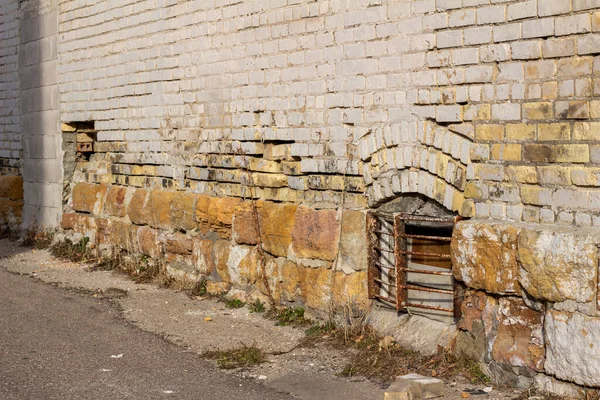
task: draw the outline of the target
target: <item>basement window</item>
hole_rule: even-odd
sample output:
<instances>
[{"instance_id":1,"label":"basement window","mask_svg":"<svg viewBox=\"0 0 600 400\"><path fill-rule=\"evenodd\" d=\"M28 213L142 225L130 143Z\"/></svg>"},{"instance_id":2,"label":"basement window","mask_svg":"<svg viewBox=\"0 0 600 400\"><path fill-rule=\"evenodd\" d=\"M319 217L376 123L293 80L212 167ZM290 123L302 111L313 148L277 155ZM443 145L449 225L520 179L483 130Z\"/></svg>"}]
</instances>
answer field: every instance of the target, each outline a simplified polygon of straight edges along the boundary
<instances>
[{"instance_id":1,"label":"basement window","mask_svg":"<svg viewBox=\"0 0 600 400\"><path fill-rule=\"evenodd\" d=\"M458 291L451 272L450 242L454 225L459 217L428 217L396 213L392 214L372 212L368 214L367 231L369 247L368 288L370 298L377 299L399 311L406 311L440 320L452 322L460 313Z\"/></svg>"}]
</instances>

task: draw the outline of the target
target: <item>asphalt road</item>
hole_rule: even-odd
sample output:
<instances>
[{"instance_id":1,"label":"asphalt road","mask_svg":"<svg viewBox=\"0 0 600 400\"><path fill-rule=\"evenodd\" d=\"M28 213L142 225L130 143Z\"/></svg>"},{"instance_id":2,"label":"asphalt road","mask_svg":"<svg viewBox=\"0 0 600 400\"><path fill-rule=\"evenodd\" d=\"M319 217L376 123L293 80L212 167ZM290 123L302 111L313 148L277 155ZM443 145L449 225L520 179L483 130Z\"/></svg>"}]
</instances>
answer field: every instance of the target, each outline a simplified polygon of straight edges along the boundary
<instances>
[{"instance_id":1,"label":"asphalt road","mask_svg":"<svg viewBox=\"0 0 600 400\"><path fill-rule=\"evenodd\" d=\"M57 288L37 281L30 277L13 275L0 267L0 400L105 399L194 399L209 400L238 399L251 400L292 399L289 395L275 392L253 381L243 380L218 370L213 364L152 334L140 330L121 319L117 309L107 301Z\"/></svg>"}]
</instances>

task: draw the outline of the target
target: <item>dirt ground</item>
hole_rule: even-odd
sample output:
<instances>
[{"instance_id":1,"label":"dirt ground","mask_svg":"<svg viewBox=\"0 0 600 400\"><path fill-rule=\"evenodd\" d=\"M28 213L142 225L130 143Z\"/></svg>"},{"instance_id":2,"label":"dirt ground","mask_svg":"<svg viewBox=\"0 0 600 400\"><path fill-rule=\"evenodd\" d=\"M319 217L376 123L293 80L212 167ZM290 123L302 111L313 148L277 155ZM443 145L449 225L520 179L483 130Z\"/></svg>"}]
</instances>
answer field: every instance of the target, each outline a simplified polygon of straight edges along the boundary
<instances>
[{"instance_id":1,"label":"dirt ground","mask_svg":"<svg viewBox=\"0 0 600 400\"><path fill-rule=\"evenodd\" d=\"M56 259L47 251L21 247L16 242L0 239L0 266L14 273L31 276L44 282L70 290L83 291L93 296L106 298L118 305L125 321L197 353L219 349L223 350L254 345L267 352L268 362L251 368L233 369L228 372L246 379L254 379L269 387L289 393L298 398L310 400L333 399L355 400L364 399L383 399L386 385L372 382L360 377L345 378L340 376L351 355L349 350L334 348L322 343L312 346L302 346L306 327L277 326L273 320L265 318L260 314L250 312L249 308L228 309L221 300L192 298L186 294L148 284L136 284L124 275L115 272L91 271L89 265L67 262ZM486 385L474 385L460 377L455 380L446 382L444 399L459 399L464 391L471 392L472 399L516 399L521 395L521 391L493 389L490 393L476 394Z\"/></svg>"}]
</instances>

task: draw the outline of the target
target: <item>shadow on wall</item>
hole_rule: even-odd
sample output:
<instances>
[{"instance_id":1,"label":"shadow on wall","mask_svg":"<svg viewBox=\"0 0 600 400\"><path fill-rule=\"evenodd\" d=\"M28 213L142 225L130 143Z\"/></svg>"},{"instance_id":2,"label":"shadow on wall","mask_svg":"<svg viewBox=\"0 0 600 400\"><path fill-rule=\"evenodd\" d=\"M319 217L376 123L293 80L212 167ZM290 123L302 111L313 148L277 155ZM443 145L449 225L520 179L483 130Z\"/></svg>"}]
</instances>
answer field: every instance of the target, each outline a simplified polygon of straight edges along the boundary
<instances>
[{"instance_id":1,"label":"shadow on wall","mask_svg":"<svg viewBox=\"0 0 600 400\"><path fill-rule=\"evenodd\" d=\"M62 190L63 182L58 77L58 1L25 0L19 2L19 60L22 156L21 173L23 180L24 201L22 215L22 226L23 230L34 229L50 229L59 226L62 210Z\"/></svg>"}]
</instances>

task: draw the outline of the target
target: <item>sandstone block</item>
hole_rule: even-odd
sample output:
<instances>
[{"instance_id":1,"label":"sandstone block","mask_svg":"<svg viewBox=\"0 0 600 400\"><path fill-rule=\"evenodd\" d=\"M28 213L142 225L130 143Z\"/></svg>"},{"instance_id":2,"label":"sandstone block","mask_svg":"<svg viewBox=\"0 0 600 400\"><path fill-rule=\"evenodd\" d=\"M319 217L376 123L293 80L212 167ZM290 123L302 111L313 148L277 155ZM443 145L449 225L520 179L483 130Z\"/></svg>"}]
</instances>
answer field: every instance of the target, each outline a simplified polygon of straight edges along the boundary
<instances>
[{"instance_id":1,"label":"sandstone block","mask_svg":"<svg viewBox=\"0 0 600 400\"><path fill-rule=\"evenodd\" d=\"M299 207L295 216L295 223L292 235L294 253L301 258L317 259L329 261L333 261L336 257L338 248L339 232L339 222L337 218L337 214L335 210L317 210L307 207Z\"/></svg>"},{"instance_id":2,"label":"sandstone block","mask_svg":"<svg viewBox=\"0 0 600 400\"><path fill-rule=\"evenodd\" d=\"M231 288L231 284L227 282L218 282L206 281L206 289L209 294L216 296L221 296L229 292L230 288Z\"/></svg>"},{"instance_id":3,"label":"sandstone block","mask_svg":"<svg viewBox=\"0 0 600 400\"><path fill-rule=\"evenodd\" d=\"M127 211L126 197L127 193L127 188L122 186L109 186L105 204L105 211L109 216L123 217L126 215Z\"/></svg>"},{"instance_id":4,"label":"sandstone block","mask_svg":"<svg viewBox=\"0 0 600 400\"><path fill-rule=\"evenodd\" d=\"M86 212L98 215L102 210L104 205L105 197L107 190L107 186L103 184L77 183L73 189L72 199L73 197L73 208L77 211Z\"/></svg>"},{"instance_id":5,"label":"sandstone block","mask_svg":"<svg viewBox=\"0 0 600 400\"><path fill-rule=\"evenodd\" d=\"M337 261L336 268L349 273L353 270L366 270L367 266L367 251L366 228L366 217L363 212L350 210L345 210L342 215L341 234L339 257Z\"/></svg>"},{"instance_id":6,"label":"sandstone block","mask_svg":"<svg viewBox=\"0 0 600 400\"><path fill-rule=\"evenodd\" d=\"M260 240L258 227L259 223L259 205L263 202L257 202L253 206L252 202L244 202L235 209L234 214L232 236L236 243L252 245L258 244Z\"/></svg>"},{"instance_id":7,"label":"sandstone block","mask_svg":"<svg viewBox=\"0 0 600 400\"><path fill-rule=\"evenodd\" d=\"M156 258L160 257L161 251L161 245L158 238L159 232L155 229L145 226L139 228L137 234L138 242L140 246L140 250L143 254L147 255L152 258Z\"/></svg>"},{"instance_id":8,"label":"sandstone block","mask_svg":"<svg viewBox=\"0 0 600 400\"><path fill-rule=\"evenodd\" d=\"M15 201L7 199L0 199L0 222L10 224L17 224L21 222L22 218L23 200Z\"/></svg>"},{"instance_id":9,"label":"sandstone block","mask_svg":"<svg viewBox=\"0 0 600 400\"><path fill-rule=\"evenodd\" d=\"M207 276L211 274L215 267L213 252L213 241L206 239L195 239L193 242L193 263L197 271L201 274ZM224 281L228 281L228 272L226 277L220 276Z\"/></svg>"},{"instance_id":10,"label":"sandstone block","mask_svg":"<svg viewBox=\"0 0 600 400\"><path fill-rule=\"evenodd\" d=\"M462 222L455 227L451 244L452 265L454 277L472 288L484 290L491 293L504 294L519 293L519 287L518 283L517 244L518 229L505 223Z\"/></svg>"},{"instance_id":11,"label":"sandstone block","mask_svg":"<svg viewBox=\"0 0 600 400\"><path fill-rule=\"evenodd\" d=\"M18 176L0 176L0 198L7 198L11 200L23 200L23 182L22 177Z\"/></svg>"},{"instance_id":12,"label":"sandstone block","mask_svg":"<svg viewBox=\"0 0 600 400\"><path fill-rule=\"evenodd\" d=\"M200 225L201 231L206 232L213 231L218 233L221 238L229 238L231 234L231 228L233 221L233 217L235 209L242 201L241 199L228 197L222 198L198 195L196 206L196 222Z\"/></svg>"},{"instance_id":13,"label":"sandstone block","mask_svg":"<svg viewBox=\"0 0 600 400\"><path fill-rule=\"evenodd\" d=\"M348 275L342 272L334 272L335 276L333 278L333 304L337 306L342 306L346 307L350 304L357 309L363 310L367 310L369 302L367 287L367 271L360 271Z\"/></svg>"},{"instance_id":14,"label":"sandstone block","mask_svg":"<svg viewBox=\"0 0 600 400\"><path fill-rule=\"evenodd\" d=\"M177 193L173 191L160 190L156 189L150 192L143 213L147 216L149 225L155 228L167 229L171 229L170 221L171 203Z\"/></svg>"},{"instance_id":15,"label":"sandstone block","mask_svg":"<svg viewBox=\"0 0 600 400\"><path fill-rule=\"evenodd\" d=\"M273 255L283 257L287 256L287 252L289 247L292 242L292 231L294 227L295 216L298 206L293 204L281 204L269 202L262 202L260 208L260 233L263 249Z\"/></svg>"},{"instance_id":16,"label":"sandstone block","mask_svg":"<svg viewBox=\"0 0 600 400\"><path fill-rule=\"evenodd\" d=\"M134 193L128 207L127 213L132 222L139 225L145 225L149 223L149 218L146 212L145 206L147 199L148 195L148 191L145 189L137 189Z\"/></svg>"},{"instance_id":17,"label":"sandstone block","mask_svg":"<svg viewBox=\"0 0 600 400\"><path fill-rule=\"evenodd\" d=\"M600 386L600 363L594 362L600 358L600 318L594 317L589 317L577 312L573 313L549 310L546 314L544 327L547 353L545 366L546 372L566 381L572 381L582 385L594 387Z\"/></svg>"},{"instance_id":18,"label":"sandstone block","mask_svg":"<svg viewBox=\"0 0 600 400\"><path fill-rule=\"evenodd\" d=\"M554 302L561 302L569 299L584 303L594 300L597 271L597 249L593 239L598 234L597 230L590 228L586 229L555 226L551 230L547 228L533 229L523 229L519 235L518 258L520 266L519 282L530 295L538 299Z\"/></svg>"},{"instance_id":19,"label":"sandstone block","mask_svg":"<svg viewBox=\"0 0 600 400\"><path fill-rule=\"evenodd\" d=\"M497 362L504 362L515 367L527 367L539 371L543 370L545 353L543 331L543 314L528 307L520 297L507 297L499 299L496 321L498 321L495 337L490 340L492 344L491 356Z\"/></svg>"},{"instance_id":20,"label":"sandstone block","mask_svg":"<svg viewBox=\"0 0 600 400\"><path fill-rule=\"evenodd\" d=\"M221 279L226 282L230 282L231 280L229 273L228 264L229 256L231 248L231 243L226 240L216 240L213 246L214 262L216 270Z\"/></svg>"},{"instance_id":21,"label":"sandstone block","mask_svg":"<svg viewBox=\"0 0 600 400\"><path fill-rule=\"evenodd\" d=\"M331 305L331 292L333 276L333 273L331 269L319 268L304 268L304 278L299 285L303 302L306 306L316 310L328 311Z\"/></svg>"},{"instance_id":22,"label":"sandstone block","mask_svg":"<svg viewBox=\"0 0 600 400\"><path fill-rule=\"evenodd\" d=\"M120 222L113 222L110 226L109 234L111 243L112 243L120 248L129 252L134 253L139 251L138 232L138 226Z\"/></svg>"},{"instance_id":23,"label":"sandstone block","mask_svg":"<svg viewBox=\"0 0 600 400\"><path fill-rule=\"evenodd\" d=\"M298 265L286 259L285 260L281 268L282 298L287 301L297 301L302 295L300 287L301 282L304 280L305 272L305 268Z\"/></svg>"},{"instance_id":24,"label":"sandstone block","mask_svg":"<svg viewBox=\"0 0 600 400\"><path fill-rule=\"evenodd\" d=\"M172 200L170 212L170 219L173 228L183 231L187 231L196 228L195 216L196 208L196 203L198 195L193 193L177 193Z\"/></svg>"},{"instance_id":25,"label":"sandstone block","mask_svg":"<svg viewBox=\"0 0 600 400\"><path fill-rule=\"evenodd\" d=\"M174 254L191 255L192 253L192 240L184 234L178 233L166 235L164 242L164 246L165 252Z\"/></svg>"},{"instance_id":26,"label":"sandstone block","mask_svg":"<svg viewBox=\"0 0 600 400\"><path fill-rule=\"evenodd\" d=\"M65 230L70 230L74 229L78 222L78 214L76 213L64 213L62 217L61 224L61 228Z\"/></svg>"}]
</instances>

